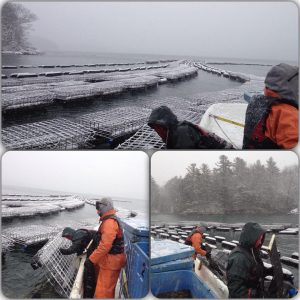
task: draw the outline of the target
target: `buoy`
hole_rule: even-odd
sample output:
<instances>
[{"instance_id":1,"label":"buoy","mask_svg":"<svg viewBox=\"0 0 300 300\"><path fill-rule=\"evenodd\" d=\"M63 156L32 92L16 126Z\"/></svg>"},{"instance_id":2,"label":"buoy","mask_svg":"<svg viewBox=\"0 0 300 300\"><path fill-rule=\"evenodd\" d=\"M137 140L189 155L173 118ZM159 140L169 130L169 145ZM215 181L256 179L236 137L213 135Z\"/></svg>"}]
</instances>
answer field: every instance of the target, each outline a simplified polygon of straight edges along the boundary
<instances>
[{"instance_id":1,"label":"buoy","mask_svg":"<svg viewBox=\"0 0 300 300\"><path fill-rule=\"evenodd\" d=\"M227 239L225 237L219 236L214 236L215 239L219 242L225 241Z\"/></svg>"},{"instance_id":2,"label":"buoy","mask_svg":"<svg viewBox=\"0 0 300 300\"><path fill-rule=\"evenodd\" d=\"M215 238L209 237L205 237L205 241L215 245L217 241Z\"/></svg>"},{"instance_id":3,"label":"buoy","mask_svg":"<svg viewBox=\"0 0 300 300\"><path fill-rule=\"evenodd\" d=\"M297 252L293 252L295 253L292 253L291 257L294 259L299 259L299 253Z\"/></svg>"},{"instance_id":4,"label":"buoy","mask_svg":"<svg viewBox=\"0 0 300 300\"><path fill-rule=\"evenodd\" d=\"M298 268L299 264L299 260L297 259L291 258L284 256L280 258L280 261L285 264L293 267Z\"/></svg>"},{"instance_id":5,"label":"buoy","mask_svg":"<svg viewBox=\"0 0 300 300\"><path fill-rule=\"evenodd\" d=\"M221 241L223 242L221 243L223 248L231 250L235 248L237 245L233 243L225 241Z\"/></svg>"}]
</instances>

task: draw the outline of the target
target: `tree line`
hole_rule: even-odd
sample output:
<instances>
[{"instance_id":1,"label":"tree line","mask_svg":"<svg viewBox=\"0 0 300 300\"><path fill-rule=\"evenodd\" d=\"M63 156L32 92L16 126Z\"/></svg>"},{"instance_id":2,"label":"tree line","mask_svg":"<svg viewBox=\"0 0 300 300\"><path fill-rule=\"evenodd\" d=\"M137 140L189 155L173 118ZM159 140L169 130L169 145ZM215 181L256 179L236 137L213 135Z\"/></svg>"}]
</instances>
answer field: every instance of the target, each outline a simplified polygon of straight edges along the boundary
<instances>
[{"instance_id":1,"label":"tree line","mask_svg":"<svg viewBox=\"0 0 300 300\"><path fill-rule=\"evenodd\" d=\"M272 157L268 158L264 166L259 159L254 164L248 165L244 159L237 157L231 162L226 155L221 155L214 168L210 169L208 165L203 163L198 167L195 162L188 166L186 175L183 177L176 176L170 179L165 185L161 187L151 177L151 205L153 213L165 213L188 214L192 213L205 214L243 213L254 214L288 213L292 209L298 207L298 197L299 193L298 180L298 168L296 165L280 170Z\"/></svg>"},{"instance_id":2,"label":"tree line","mask_svg":"<svg viewBox=\"0 0 300 300\"><path fill-rule=\"evenodd\" d=\"M18 3L7 2L9 3L4 4L2 8L2 16L1 20L2 26L2 51L20 51L30 49L32 48L28 40L28 35L33 21L37 20L36 15L32 13L29 9Z\"/></svg>"}]
</instances>

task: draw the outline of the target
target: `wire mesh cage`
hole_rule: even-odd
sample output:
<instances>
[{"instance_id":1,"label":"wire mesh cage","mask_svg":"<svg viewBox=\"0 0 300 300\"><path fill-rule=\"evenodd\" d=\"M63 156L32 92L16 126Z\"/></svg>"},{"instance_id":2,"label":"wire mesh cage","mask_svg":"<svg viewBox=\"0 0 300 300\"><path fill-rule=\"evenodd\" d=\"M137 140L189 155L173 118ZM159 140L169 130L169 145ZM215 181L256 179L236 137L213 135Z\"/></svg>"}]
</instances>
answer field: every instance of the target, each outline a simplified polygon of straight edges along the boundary
<instances>
[{"instance_id":1,"label":"wire mesh cage","mask_svg":"<svg viewBox=\"0 0 300 300\"><path fill-rule=\"evenodd\" d=\"M33 261L41 267L42 267L49 281L60 296L68 298L70 294L76 275L79 265L79 260L76 254L66 255L62 255L59 250L59 248L67 248L71 245L71 241L61 237L61 233L59 233L41 249L37 253L33 258Z\"/></svg>"},{"instance_id":2,"label":"wire mesh cage","mask_svg":"<svg viewBox=\"0 0 300 300\"><path fill-rule=\"evenodd\" d=\"M11 241L9 242L17 244L26 245L26 246L40 243L45 242L49 240L55 236L61 229L57 227L53 226L41 225L29 225L27 226L13 227L2 230L2 240L4 235L6 240Z\"/></svg>"},{"instance_id":3,"label":"wire mesh cage","mask_svg":"<svg viewBox=\"0 0 300 300\"><path fill-rule=\"evenodd\" d=\"M78 119L80 123L95 130L100 136L107 137L115 137L126 134L135 131L146 123L147 119L150 114L151 110L150 109L132 106L127 107L121 107L89 114L83 116Z\"/></svg>"},{"instance_id":4,"label":"wire mesh cage","mask_svg":"<svg viewBox=\"0 0 300 300\"><path fill-rule=\"evenodd\" d=\"M161 139L155 131L147 125L145 125L139 129L134 135L118 146L116 149L124 149L128 150L141 149L161 149L165 148L165 144L163 143Z\"/></svg>"},{"instance_id":5,"label":"wire mesh cage","mask_svg":"<svg viewBox=\"0 0 300 300\"><path fill-rule=\"evenodd\" d=\"M1 249L2 253L6 253L12 250L14 246L14 240L7 236L3 234L2 233L1 242Z\"/></svg>"},{"instance_id":6,"label":"wire mesh cage","mask_svg":"<svg viewBox=\"0 0 300 300\"><path fill-rule=\"evenodd\" d=\"M2 129L2 141L7 149L76 149L81 147L94 139L95 132L91 129L86 127L81 124L65 119L61 118L52 120L20 125L12 126Z\"/></svg>"}]
</instances>

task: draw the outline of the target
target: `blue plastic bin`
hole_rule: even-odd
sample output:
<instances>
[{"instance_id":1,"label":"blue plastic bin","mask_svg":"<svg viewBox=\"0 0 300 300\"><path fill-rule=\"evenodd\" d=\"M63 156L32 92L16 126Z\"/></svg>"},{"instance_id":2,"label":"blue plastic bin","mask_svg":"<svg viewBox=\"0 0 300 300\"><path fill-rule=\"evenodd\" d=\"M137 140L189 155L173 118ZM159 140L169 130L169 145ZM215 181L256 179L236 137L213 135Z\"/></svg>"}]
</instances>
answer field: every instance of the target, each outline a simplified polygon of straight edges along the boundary
<instances>
[{"instance_id":1,"label":"blue plastic bin","mask_svg":"<svg viewBox=\"0 0 300 300\"><path fill-rule=\"evenodd\" d=\"M128 285L128 290L130 298L143 298L148 294L149 290L149 242L139 242L131 244L131 248L127 255L127 263L125 269Z\"/></svg>"},{"instance_id":2,"label":"blue plastic bin","mask_svg":"<svg viewBox=\"0 0 300 300\"><path fill-rule=\"evenodd\" d=\"M163 263L151 266L151 272L163 272L179 270L192 270L194 261L195 260L191 257L188 258L175 260L176 261L172 261L165 263Z\"/></svg>"},{"instance_id":3,"label":"blue plastic bin","mask_svg":"<svg viewBox=\"0 0 300 300\"><path fill-rule=\"evenodd\" d=\"M184 290L189 290L191 293L193 298L217 298L217 296L209 289L205 283L201 281L193 271L182 270L178 271L174 271L158 273L151 273L151 291L155 297L161 293L172 292L176 292Z\"/></svg>"},{"instance_id":4,"label":"blue plastic bin","mask_svg":"<svg viewBox=\"0 0 300 300\"><path fill-rule=\"evenodd\" d=\"M122 220L122 225L124 232L125 237L128 241L133 243L137 242L141 242L146 241L144 242L149 242L149 226L148 222L144 219L140 219L136 217L135 218L125 219Z\"/></svg>"},{"instance_id":5,"label":"blue plastic bin","mask_svg":"<svg viewBox=\"0 0 300 300\"><path fill-rule=\"evenodd\" d=\"M192 257L195 251L193 247L183 244L182 244L178 242L165 239L166 240L155 240L151 241L151 266L166 263L172 261L176 261L178 260Z\"/></svg>"}]
</instances>

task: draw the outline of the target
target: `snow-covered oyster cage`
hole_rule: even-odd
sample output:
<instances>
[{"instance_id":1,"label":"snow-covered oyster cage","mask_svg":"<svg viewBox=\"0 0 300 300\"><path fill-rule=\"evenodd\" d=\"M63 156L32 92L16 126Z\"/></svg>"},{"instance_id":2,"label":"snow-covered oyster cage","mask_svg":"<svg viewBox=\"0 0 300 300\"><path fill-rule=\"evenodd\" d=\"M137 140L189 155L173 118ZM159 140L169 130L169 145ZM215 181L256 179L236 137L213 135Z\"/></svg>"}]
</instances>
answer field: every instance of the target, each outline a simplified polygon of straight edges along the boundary
<instances>
[{"instance_id":1,"label":"snow-covered oyster cage","mask_svg":"<svg viewBox=\"0 0 300 300\"><path fill-rule=\"evenodd\" d=\"M11 251L14 246L14 240L13 240L10 238L6 236L2 233L1 242L1 249L2 253L6 253L10 251Z\"/></svg>"},{"instance_id":2,"label":"snow-covered oyster cage","mask_svg":"<svg viewBox=\"0 0 300 300\"><path fill-rule=\"evenodd\" d=\"M54 226L38 225L29 225L27 226L13 227L5 229L2 231L2 235L7 239L12 242L18 244L27 245L31 245L48 241L49 240L55 236L62 229Z\"/></svg>"},{"instance_id":3,"label":"snow-covered oyster cage","mask_svg":"<svg viewBox=\"0 0 300 300\"><path fill-rule=\"evenodd\" d=\"M2 109L4 110L8 108L12 109L35 105L44 104L48 104L54 101L55 94L49 91L45 90L28 90L28 92L23 91L12 93L2 93Z\"/></svg>"},{"instance_id":4,"label":"snow-covered oyster cage","mask_svg":"<svg viewBox=\"0 0 300 300\"><path fill-rule=\"evenodd\" d=\"M40 266L44 271L51 284L55 289L59 295L65 298L69 297L71 291L79 265L79 261L76 254L68 255L62 255L59 250L59 248L68 248L72 242L66 239L61 237L61 232L56 235L56 236L40 249L37 253L33 258L36 264Z\"/></svg>"},{"instance_id":5,"label":"snow-covered oyster cage","mask_svg":"<svg viewBox=\"0 0 300 300\"><path fill-rule=\"evenodd\" d=\"M116 108L105 111L101 111L84 115L78 119L80 123L95 130L100 136L107 137L114 137L135 131L145 124L151 112L150 109L133 106L128 107L124 107Z\"/></svg>"},{"instance_id":6,"label":"snow-covered oyster cage","mask_svg":"<svg viewBox=\"0 0 300 300\"><path fill-rule=\"evenodd\" d=\"M70 73L66 75L61 74L57 77L51 76L40 76L37 78L26 78L18 79L14 78L6 81L2 84L2 105L3 111L39 105L51 104L57 101L66 101L112 95L117 95L128 90L132 91L144 89L148 87L156 87L162 78L174 81L190 76L197 73L197 68L179 64L175 64L168 68L166 65L157 66L162 70L155 69L140 71L132 71L124 76L122 72L112 75L97 74L81 71ZM18 77L19 73L14 75ZM71 80L71 84L67 83ZM64 84L61 82L67 82ZM78 84L75 83L77 80Z\"/></svg>"},{"instance_id":7,"label":"snow-covered oyster cage","mask_svg":"<svg viewBox=\"0 0 300 300\"><path fill-rule=\"evenodd\" d=\"M147 125L145 125L139 129L134 135L121 144L116 147L116 149L132 150L139 149L161 149L165 148L165 144L163 143L161 139L155 131Z\"/></svg>"},{"instance_id":8,"label":"snow-covered oyster cage","mask_svg":"<svg viewBox=\"0 0 300 300\"><path fill-rule=\"evenodd\" d=\"M56 197L38 196L21 197L17 195L4 195L2 202L2 220L10 219L16 217L31 217L39 215L46 215L59 212L66 209L67 210L75 209L84 206L85 202L81 199L75 196Z\"/></svg>"},{"instance_id":9,"label":"snow-covered oyster cage","mask_svg":"<svg viewBox=\"0 0 300 300\"><path fill-rule=\"evenodd\" d=\"M94 139L95 132L89 128L87 128L80 124L66 119L61 118L47 121L31 123L29 124L12 126L2 129L2 142L7 149L77 149Z\"/></svg>"}]
</instances>

